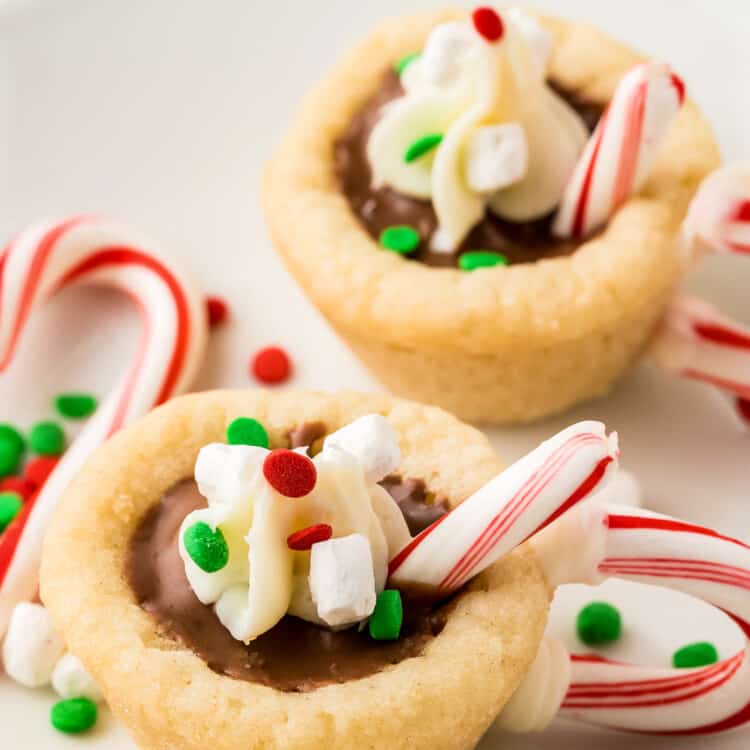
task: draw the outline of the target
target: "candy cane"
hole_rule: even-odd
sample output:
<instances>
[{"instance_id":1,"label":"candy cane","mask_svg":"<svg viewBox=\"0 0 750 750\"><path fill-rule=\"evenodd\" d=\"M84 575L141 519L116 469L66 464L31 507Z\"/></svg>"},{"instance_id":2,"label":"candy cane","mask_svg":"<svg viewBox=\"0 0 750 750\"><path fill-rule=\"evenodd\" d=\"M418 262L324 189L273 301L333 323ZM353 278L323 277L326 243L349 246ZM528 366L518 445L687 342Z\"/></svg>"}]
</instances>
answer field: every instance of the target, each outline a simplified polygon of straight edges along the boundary
<instances>
[{"instance_id":1,"label":"candy cane","mask_svg":"<svg viewBox=\"0 0 750 750\"><path fill-rule=\"evenodd\" d=\"M131 241L129 233L103 220L90 217L77 217L33 226L10 243L0 255L0 372L8 366L24 328L36 308L59 290L77 282L111 286L131 296L142 314L143 332L138 350L128 371L56 467L40 491L27 502L21 514L0 538L0 637L4 633L14 604L33 596L36 589L42 539L57 499L94 449L116 431L188 387L200 364L206 339L207 325L204 303L178 267Z\"/></svg>"},{"instance_id":2,"label":"candy cane","mask_svg":"<svg viewBox=\"0 0 750 750\"><path fill-rule=\"evenodd\" d=\"M750 254L750 165L728 165L715 170L701 184L691 204L682 228L682 234L688 252L693 256L698 258L707 253L727 253Z\"/></svg>"},{"instance_id":3,"label":"candy cane","mask_svg":"<svg viewBox=\"0 0 750 750\"><path fill-rule=\"evenodd\" d=\"M541 445L488 483L451 512L434 523L402 549L391 561L389 572L394 585L416 584L436 589L441 595L455 590L538 530L548 524L578 502L602 487L613 472L618 455L616 434L606 436L604 425L597 422L583 422L566 429Z\"/></svg>"},{"instance_id":4,"label":"candy cane","mask_svg":"<svg viewBox=\"0 0 750 750\"><path fill-rule=\"evenodd\" d=\"M618 85L608 108L584 150L563 195L553 227L554 234L564 237L585 237L605 223L615 211L644 185L663 141L684 100L684 84L665 64L650 62L635 67L626 73Z\"/></svg>"},{"instance_id":5,"label":"candy cane","mask_svg":"<svg viewBox=\"0 0 750 750\"><path fill-rule=\"evenodd\" d=\"M597 582L609 576L670 588L698 597L729 615L750 637L750 547L741 542L708 529L658 514L615 506L580 508L530 541L553 585L568 582ZM561 707L563 715L610 728L667 735L697 735L729 730L750 722L750 642L744 649L715 664L697 669L658 669L613 662L595 655L572 655L571 659L571 682Z\"/></svg>"},{"instance_id":6,"label":"candy cane","mask_svg":"<svg viewBox=\"0 0 750 750\"><path fill-rule=\"evenodd\" d=\"M744 399L750 399L750 330L741 326L720 313L708 303L692 298L677 298L669 307L651 344L650 353L657 366L668 372L704 382L730 392Z\"/></svg>"}]
</instances>

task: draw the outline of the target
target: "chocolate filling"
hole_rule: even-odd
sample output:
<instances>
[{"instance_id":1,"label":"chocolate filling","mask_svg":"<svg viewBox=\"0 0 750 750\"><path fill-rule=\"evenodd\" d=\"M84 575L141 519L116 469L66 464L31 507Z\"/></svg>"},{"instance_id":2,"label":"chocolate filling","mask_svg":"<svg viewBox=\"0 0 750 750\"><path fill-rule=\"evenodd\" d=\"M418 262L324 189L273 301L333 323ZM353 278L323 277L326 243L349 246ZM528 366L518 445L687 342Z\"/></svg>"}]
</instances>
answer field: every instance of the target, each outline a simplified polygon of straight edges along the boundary
<instances>
[{"instance_id":1,"label":"chocolate filling","mask_svg":"<svg viewBox=\"0 0 750 750\"><path fill-rule=\"evenodd\" d=\"M456 266L461 253L471 250L490 250L503 254L511 264L534 262L540 259L571 254L580 245L578 241L557 239L551 233L552 213L535 221L516 223L504 220L488 211L482 221L469 234L456 253L434 253L429 250L427 239L431 237L437 226L437 218L431 202L409 197L386 187L377 189L372 189L372 174L367 154L367 144L371 131L378 120L382 106L404 94L398 75L390 69L379 88L353 119L348 128L335 145L335 170L342 190L354 212L370 235L376 240L385 228L395 225L409 225L417 229L423 239L419 247L410 257L432 266ZM602 114L604 107L550 82L550 86L578 112L592 131Z\"/></svg>"},{"instance_id":2,"label":"chocolate filling","mask_svg":"<svg viewBox=\"0 0 750 750\"><path fill-rule=\"evenodd\" d=\"M287 692L306 692L327 684L340 683L370 675L388 666L419 655L428 641L441 632L445 623L445 611L409 601L404 607L404 621L400 639L388 642L376 641L356 628L333 632L290 616L286 617L271 630L247 645L235 640L217 618L212 607L204 605L197 599L187 580L178 549L178 533L183 520L189 513L207 505L193 480L186 480L174 486L143 518L131 541L125 573L141 607L152 615L166 634L194 652L215 672L233 678L266 685ZM383 482L402 508L414 510L429 496L423 482L393 476ZM447 502L434 500L429 512L415 513L411 519L405 514L411 528L421 528L447 511ZM326 429L312 422L306 437Z\"/></svg>"}]
</instances>

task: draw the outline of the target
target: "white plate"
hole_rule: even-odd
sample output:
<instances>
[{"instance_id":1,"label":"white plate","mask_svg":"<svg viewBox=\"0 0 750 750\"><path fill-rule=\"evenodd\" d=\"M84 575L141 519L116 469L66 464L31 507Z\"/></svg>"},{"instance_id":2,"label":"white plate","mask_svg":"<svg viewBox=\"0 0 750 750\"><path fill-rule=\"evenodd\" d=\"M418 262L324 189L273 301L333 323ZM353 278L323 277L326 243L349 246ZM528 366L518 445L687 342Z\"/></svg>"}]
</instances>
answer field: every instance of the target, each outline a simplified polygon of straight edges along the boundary
<instances>
[{"instance_id":1,"label":"white plate","mask_svg":"<svg viewBox=\"0 0 750 750\"><path fill-rule=\"evenodd\" d=\"M132 1L0 2L0 100L4 114L0 121L0 236L6 237L38 217L84 211L102 212L136 225L185 258L208 291L225 296L232 304L234 322L214 336L199 386L247 386L246 363L251 351L268 342L282 342L296 358L295 387L374 389L378 387L287 278L267 239L257 199L260 170L304 93L350 42L380 17L435 5L428 0L384 0L369 4L340 0L225 0L221 3ZM624 464L639 473L653 508L714 526L743 539L750 539L750 439L723 396L693 384L673 382L643 366L608 399L531 428L489 432L506 459L514 458L563 425L584 416L601 418L621 433ZM590 20L636 46L672 62L715 125L727 158L740 158L750 118L746 81L750 79L750 17L745 0L634 0L619 4L591 0L546 0L535 5ZM125 302L94 292L61 295L35 321L11 370L0 378L0 417L26 425L49 414L49 397L63 388L91 388L103 394L134 346L135 318ZM672 649L690 639L710 637L726 650L737 644L737 633L706 609L690 605L689 616L674 617L664 596L651 597L652 607L636 605L632 588L614 585L605 593L624 605L631 637L618 647L625 654L665 663ZM0 714L4 736L25 750L85 747L119 750L132 747L124 732L107 719L87 739L66 739L50 730L46 715L53 696L17 689L0 676ZM490 733L481 748L569 748L587 746L662 748L665 742L599 732L560 720L544 735L518 738ZM711 260L688 285L750 324L746 292L750 269L735 259ZM576 604L592 594L578 589L566 593L555 606L552 626L569 640ZM734 750L747 747L749 731L699 741L701 747Z\"/></svg>"}]
</instances>

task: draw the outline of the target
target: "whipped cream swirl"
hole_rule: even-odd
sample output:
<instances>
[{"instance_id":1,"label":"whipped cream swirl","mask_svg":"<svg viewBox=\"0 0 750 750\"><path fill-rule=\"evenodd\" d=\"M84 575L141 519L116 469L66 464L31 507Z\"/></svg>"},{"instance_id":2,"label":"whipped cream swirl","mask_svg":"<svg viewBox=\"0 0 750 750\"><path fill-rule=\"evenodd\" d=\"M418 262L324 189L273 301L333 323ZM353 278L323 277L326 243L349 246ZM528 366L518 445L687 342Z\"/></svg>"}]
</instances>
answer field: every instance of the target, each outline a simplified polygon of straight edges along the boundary
<instances>
[{"instance_id":1,"label":"whipped cream swirl","mask_svg":"<svg viewBox=\"0 0 750 750\"><path fill-rule=\"evenodd\" d=\"M385 418L369 414L326 438L322 451L313 460L318 478L310 494L295 498L282 496L265 478L263 468L269 450L245 445L209 444L200 451L194 474L199 488L209 505L186 516L180 532L180 553L190 585L201 602L215 605L216 615L234 638L247 643L269 630L287 614L321 625L329 624L321 616L310 581L310 551L291 550L287 540L291 534L317 524L329 524L334 540L359 534L370 546L366 565L371 565L375 591L360 592L365 602L384 589L390 557L411 539L408 528L396 503L377 482L396 469L402 460L396 435ZM222 533L228 549L228 561L218 572L206 572L193 561L185 546L185 532L201 522ZM336 626L353 624L370 614L369 610L352 622L336 622Z\"/></svg>"},{"instance_id":2,"label":"whipped cream swirl","mask_svg":"<svg viewBox=\"0 0 750 750\"><path fill-rule=\"evenodd\" d=\"M551 39L534 19L514 9L501 17L502 37L490 42L469 21L442 24L433 30L421 55L401 75L406 95L386 105L367 143L375 188L385 185L412 197L431 200L440 224L430 243L433 251L453 252L482 218L487 208L498 216L513 221L528 221L546 215L559 204L563 191L589 136L585 124L575 111L546 85L545 77ZM434 146L414 157L414 144L427 137Z\"/></svg>"}]
</instances>

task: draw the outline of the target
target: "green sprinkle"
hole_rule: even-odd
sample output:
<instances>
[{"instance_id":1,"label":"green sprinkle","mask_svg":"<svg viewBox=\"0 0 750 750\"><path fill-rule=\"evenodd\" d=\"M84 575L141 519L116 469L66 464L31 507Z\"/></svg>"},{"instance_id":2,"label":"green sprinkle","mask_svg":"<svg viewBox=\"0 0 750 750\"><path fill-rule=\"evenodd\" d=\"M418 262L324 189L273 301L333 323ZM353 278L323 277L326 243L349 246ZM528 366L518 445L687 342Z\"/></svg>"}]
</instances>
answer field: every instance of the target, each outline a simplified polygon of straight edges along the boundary
<instances>
[{"instance_id":1,"label":"green sprinkle","mask_svg":"<svg viewBox=\"0 0 750 750\"><path fill-rule=\"evenodd\" d=\"M29 436L29 443L32 450L39 455L50 456L58 456L64 451L66 443L65 433L59 425L53 422L39 422L32 427Z\"/></svg>"},{"instance_id":2,"label":"green sprinkle","mask_svg":"<svg viewBox=\"0 0 750 750\"><path fill-rule=\"evenodd\" d=\"M21 432L11 425L6 423L0 425L0 442L6 442L12 445L18 453L22 453L25 449L25 440Z\"/></svg>"},{"instance_id":3,"label":"green sprinkle","mask_svg":"<svg viewBox=\"0 0 750 750\"><path fill-rule=\"evenodd\" d=\"M467 271L471 271L479 268L492 267L499 265L507 265L508 261L504 255L490 251L470 251L464 253L459 257L458 264L461 269Z\"/></svg>"},{"instance_id":4,"label":"green sprinkle","mask_svg":"<svg viewBox=\"0 0 750 750\"><path fill-rule=\"evenodd\" d=\"M17 448L17 444L13 441L6 438L0 438L0 478L16 474L20 466L23 453Z\"/></svg>"},{"instance_id":5,"label":"green sprinkle","mask_svg":"<svg viewBox=\"0 0 750 750\"><path fill-rule=\"evenodd\" d=\"M421 239L419 234L416 230L409 226L403 225L386 227L381 233L379 239L380 245L389 250L402 254L407 254L414 251L419 245Z\"/></svg>"},{"instance_id":6,"label":"green sprinkle","mask_svg":"<svg viewBox=\"0 0 750 750\"><path fill-rule=\"evenodd\" d=\"M18 515L23 505L22 498L15 492L0 492L0 533L2 533L7 527Z\"/></svg>"},{"instance_id":7,"label":"green sprinkle","mask_svg":"<svg viewBox=\"0 0 750 750\"><path fill-rule=\"evenodd\" d=\"M577 619L577 630L580 640L588 645L596 645L612 643L620 637L622 627L620 613L616 608L606 602L593 602L584 607L580 612Z\"/></svg>"},{"instance_id":8,"label":"green sprinkle","mask_svg":"<svg viewBox=\"0 0 750 750\"><path fill-rule=\"evenodd\" d=\"M51 708L50 720L54 728L61 732L68 734L77 734L85 732L92 728L97 723L98 711L97 705L88 698L75 698L67 700L60 701Z\"/></svg>"},{"instance_id":9,"label":"green sprinkle","mask_svg":"<svg viewBox=\"0 0 750 750\"><path fill-rule=\"evenodd\" d=\"M247 445L265 448L269 448L269 438L266 430L260 422L252 418L241 417L234 420L227 429L227 439L229 444L236 445Z\"/></svg>"},{"instance_id":10,"label":"green sprinkle","mask_svg":"<svg viewBox=\"0 0 750 750\"><path fill-rule=\"evenodd\" d=\"M85 418L93 414L98 405L98 400L92 395L80 393L64 393L55 397L54 402L55 408L60 415L66 418L73 419L80 419Z\"/></svg>"},{"instance_id":11,"label":"green sprinkle","mask_svg":"<svg viewBox=\"0 0 750 750\"><path fill-rule=\"evenodd\" d=\"M394 66L396 73L400 76L402 76L406 69L415 61L420 57L421 53L419 52L413 52L403 56L396 62Z\"/></svg>"},{"instance_id":12,"label":"green sprinkle","mask_svg":"<svg viewBox=\"0 0 750 750\"><path fill-rule=\"evenodd\" d=\"M403 620L403 610L401 596L399 590L385 590L377 596L375 608L369 620L369 634L375 640L395 640L399 637Z\"/></svg>"},{"instance_id":13,"label":"green sprinkle","mask_svg":"<svg viewBox=\"0 0 750 750\"><path fill-rule=\"evenodd\" d=\"M440 144L443 139L443 135L438 133L433 133L422 136L412 143L409 146L404 154L404 162L410 163L420 158L434 149Z\"/></svg>"},{"instance_id":14,"label":"green sprinkle","mask_svg":"<svg viewBox=\"0 0 750 750\"><path fill-rule=\"evenodd\" d=\"M222 569L227 565L229 557L229 549L223 533L219 528L213 529L204 522L199 522L186 529L184 536L184 542L185 548L194 563L204 572L213 573Z\"/></svg>"},{"instance_id":15,"label":"green sprinkle","mask_svg":"<svg viewBox=\"0 0 750 750\"><path fill-rule=\"evenodd\" d=\"M697 642L685 646L674 653L672 661L675 668L692 668L706 666L718 662L719 658L718 652L715 646L708 642Z\"/></svg>"}]
</instances>

